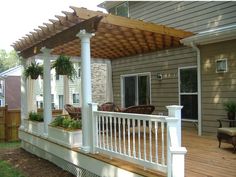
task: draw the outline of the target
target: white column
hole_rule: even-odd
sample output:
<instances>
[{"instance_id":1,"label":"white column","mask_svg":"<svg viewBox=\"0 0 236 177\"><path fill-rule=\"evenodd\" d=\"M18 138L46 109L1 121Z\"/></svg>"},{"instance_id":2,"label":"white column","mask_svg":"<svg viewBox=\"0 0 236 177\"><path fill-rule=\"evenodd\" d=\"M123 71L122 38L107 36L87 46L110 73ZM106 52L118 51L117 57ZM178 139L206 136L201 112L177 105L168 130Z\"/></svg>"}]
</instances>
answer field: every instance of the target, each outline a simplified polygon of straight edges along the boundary
<instances>
[{"instance_id":1,"label":"white column","mask_svg":"<svg viewBox=\"0 0 236 177\"><path fill-rule=\"evenodd\" d=\"M63 100L64 104L70 104L69 99L69 81L67 76L65 76L67 75L63 76L63 96L64 94ZM63 110L63 114L68 114L68 113L64 108Z\"/></svg>"},{"instance_id":2,"label":"white column","mask_svg":"<svg viewBox=\"0 0 236 177\"><path fill-rule=\"evenodd\" d=\"M43 100L44 104L43 108L44 126L44 134L47 135L48 133L48 124L50 124L52 119L51 99L51 77L50 68L51 70L50 63L50 54L51 50L46 48L42 48L41 50L43 53Z\"/></svg>"},{"instance_id":3,"label":"white column","mask_svg":"<svg viewBox=\"0 0 236 177\"><path fill-rule=\"evenodd\" d=\"M174 117L178 119L177 127L178 141L180 147L181 145L181 135L182 137L181 132L181 108L182 110L183 106L176 105L172 105L170 106L166 106L166 107L168 110L168 116L170 117Z\"/></svg>"},{"instance_id":4,"label":"white column","mask_svg":"<svg viewBox=\"0 0 236 177\"><path fill-rule=\"evenodd\" d=\"M81 61L82 89L82 120L83 140L83 150L87 152L89 152L91 147L90 140L88 140L92 137L91 130L89 129L90 125L90 120L89 116L90 116L89 106L88 104L92 102L91 80L91 65L90 46L90 38L94 35L90 33L86 33L86 31L85 30L81 30L77 35L81 40L81 55L82 63Z\"/></svg>"},{"instance_id":5,"label":"white column","mask_svg":"<svg viewBox=\"0 0 236 177\"><path fill-rule=\"evenodd\" d=\"M112 71L111 62L110 60L106 62L107 64L107 70L106 75L107 73L106 81L107 79L106 86L106 101L109 102L113 102L113 94L112 79Z\"/></svg>"},{"instance_id":6,"label":"white column","mask_svg":"<svg viewBox=\"0 0 236 177\"><path fill-rule=\"evenodd\" d=\"M26 60L22 58L21 61L22 66L21 69L21 124L20 129L24 129L24 119L28 119L28 110L27 106L28 108L27 97L27 80L24 74L24 70L26 66Z\"/></svg>"}]
</instances>

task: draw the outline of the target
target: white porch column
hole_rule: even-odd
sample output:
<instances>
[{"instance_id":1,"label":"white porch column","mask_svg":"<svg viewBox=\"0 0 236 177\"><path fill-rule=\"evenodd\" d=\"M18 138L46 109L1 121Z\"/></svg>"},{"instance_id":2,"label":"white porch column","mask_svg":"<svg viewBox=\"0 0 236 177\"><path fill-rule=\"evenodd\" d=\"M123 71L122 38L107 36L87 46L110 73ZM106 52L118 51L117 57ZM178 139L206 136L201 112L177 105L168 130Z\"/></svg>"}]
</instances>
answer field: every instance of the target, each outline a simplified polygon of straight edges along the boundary
<instances>
[{"instance_id":1,"label":"white porch column","mask_svg":"<svg viewBox=\"0 0 236 177\"><path fill-rule=\"evenodd\" d=\"M110 60L106 62L107 64L107 74L106 72L107 76L106 91L107 91L106 94L106 101L109 102L113 102L113 93L112 78L112 71L111 62Z\"/></svg>"},{"instance_id":2,"label":"white porch column","mask_svg":"<svg viewBox=\"0 0 236 177\"><path fill-rule=\"evenodd\" d=\"M88 104L92 102L91 75L91 65L90 46L90 38L94 35L90 33L86 33L86 31L85 30L81 30L77 35L81 40L81 57L82 61L81 63L81 67L82 73L81 71L82 81L82 120L83 140L83 147L84 151L89 152L91 147L91 141L89 140L92 135L91 133L90 126L90 117L89 119L90 114L89 110L89 106Z\"/></svg>"},{"instance_id":3,"label":"white porch column","mask_svg":"<svg viewBox=\"0 0 236 177\"><path fill-rule=\"evenodd\" d=\"M46 48L42 48L41 50L43 53L43 101L44 103L43 108L44 126L44 134L47 135L48 133L48 123L49 125L52 119L51 98L51 83L50 62L50 58L49 58L51 50Z\"/></svg>"},{"instance_id":4,"label":"white porch column","mask_svg":"<svg viewBox=\"0 0 236 177\"><path fill-rule=\"evenodd\" d=\"M63 100L64 104L70 104L69 99L69 81L67 76L65 74L63 77L63 96L64 94ZM63 108L63 114L68 114L66 110Z\"/></svg>"},{"instance_id":5,"label":"white porch column","mask_svg":"<svg viewBox=\"0 0 236 177\"><path fill-rule=\"evenodd\" d=\"M24 69L26 66L26 60L22 58L21 61L22 66L21 69L21 122L20 129L24 129L24 119L27 119L28 117L28 111L27 94L27 80L24 74Z\"/></svg>"},{"instance_id":6,"label":"white porch column","mask_svg":"<svg viewBox=\"0 0 236 177\"><path fill-rule=\"evenodd\" d=\"M181 146L181 135L182 137L181 131L181 127L182 129L181 124L181 108L182 110L183 106L176 105L172 105L170 106L166 106L166 107L168 110L168 116L170 117L174 117L178 119L177 131L178 137L179 146Z\"/></svg>"}]
</instances>

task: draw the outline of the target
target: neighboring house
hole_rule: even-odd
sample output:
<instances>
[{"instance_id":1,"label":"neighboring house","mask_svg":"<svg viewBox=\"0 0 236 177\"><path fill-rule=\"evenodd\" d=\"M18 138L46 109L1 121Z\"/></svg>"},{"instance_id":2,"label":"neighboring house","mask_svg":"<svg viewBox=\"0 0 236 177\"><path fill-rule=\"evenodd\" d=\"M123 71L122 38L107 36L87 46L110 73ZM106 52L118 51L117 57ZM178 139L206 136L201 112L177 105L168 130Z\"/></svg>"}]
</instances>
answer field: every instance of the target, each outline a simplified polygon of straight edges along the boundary
<instances>
[{"instance_id":1,"label":"neighboring house","mask_svg":"<svg viewBox=\"0 0 236 177\"><path fill-rule=\"evenodd\" d=\"M20 109L20 87L21 83L20 82L21 70L21 66L18 66L11 68L1 73L0 74L0 106L3 106L8 105L8 109Z\"/></svg>"},{"instance_id":2,"label":"neighboring house","mask_svg":"<svg viewBox=\"0 0 236 177\"><path fill-rule=\"evenodd\" d=\"M166 105L175 104L183 105L182 116L183 121L188 122L194 122L198 123L199 135L202 131L205 133L211 133L216 131L218 125L216 119L226 117L226 112L223 110L222 103L228 100L236 100L236 52L235 48L236 44L236 2L194 2L188 1L180 2L176 1L166 2L161 1L157 2L152 1L148 2L104 2L99 7L105 7L110 13L123 16L127 16L133 19L138 19L192 32L197 35L181 41L185 46L151 53L112 60L113 86L114 102L125 107L136 104L153 104L156 108L156 114L166 114ZM192 128L194 123L184 123ZM162 40L166 40L164 35Z\"/></svg>"}]
</instances>

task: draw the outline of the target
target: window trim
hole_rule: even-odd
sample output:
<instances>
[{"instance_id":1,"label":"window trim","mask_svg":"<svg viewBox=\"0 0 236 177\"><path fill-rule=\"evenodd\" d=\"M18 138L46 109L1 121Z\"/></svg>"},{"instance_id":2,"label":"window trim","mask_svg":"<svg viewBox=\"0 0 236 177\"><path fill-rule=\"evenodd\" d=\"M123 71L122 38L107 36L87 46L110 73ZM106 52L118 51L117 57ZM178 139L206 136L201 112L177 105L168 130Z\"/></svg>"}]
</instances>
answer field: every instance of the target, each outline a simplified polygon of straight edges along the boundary
<instances>
[{"instance_id":1,"label":"window trim","mask_svg":"<svg viewBox=\"0 0 236 177\"><path fill-rule=\"evenodd\" d=\"M151 87L152 83L151 85L151 72L143 72L145 73L140 73L128 74L120 75L120 83L121 89L120 87L121 99L121 107L124 107L125 106L124 93L124 78L126 77L137 76L135 77L140 76L149 76L149 90L150 96L149 94L150 99L149 97L150 101L150 104L152 104L152 100ZM136 84L135 89L138 90L138 84ZM135 104L137 105L138 103L137 101L139 100L135 100ZM136 94L136 99L138 96L138 91Z\"/></svg>"}]
</instances>

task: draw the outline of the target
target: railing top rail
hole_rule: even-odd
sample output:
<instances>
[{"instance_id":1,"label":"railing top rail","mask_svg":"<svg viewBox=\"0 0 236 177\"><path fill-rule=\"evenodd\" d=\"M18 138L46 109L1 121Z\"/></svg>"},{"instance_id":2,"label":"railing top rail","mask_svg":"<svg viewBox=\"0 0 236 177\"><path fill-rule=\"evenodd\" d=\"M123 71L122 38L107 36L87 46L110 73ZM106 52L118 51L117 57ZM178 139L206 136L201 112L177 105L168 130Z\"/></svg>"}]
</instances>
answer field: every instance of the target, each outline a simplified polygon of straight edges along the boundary
<instances>
[{"instance_id":1,"label":"railing top rail","mask_svg":"<svg viewBox=\"0 0 236 177\"><path fill-rule=\"evenodd\" d=\"M94 111L95 116L96 115L112 117L120 117L132 119L138 120L142 120L146 119L144 120L155 121L166 122L177 121L178 119L174 117L170 117L161 115L152 115L142 114L126 113L116 112Z\"/></svg>"}]
</instances>

